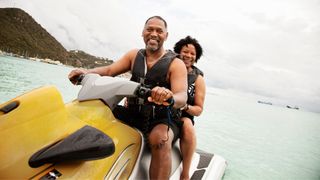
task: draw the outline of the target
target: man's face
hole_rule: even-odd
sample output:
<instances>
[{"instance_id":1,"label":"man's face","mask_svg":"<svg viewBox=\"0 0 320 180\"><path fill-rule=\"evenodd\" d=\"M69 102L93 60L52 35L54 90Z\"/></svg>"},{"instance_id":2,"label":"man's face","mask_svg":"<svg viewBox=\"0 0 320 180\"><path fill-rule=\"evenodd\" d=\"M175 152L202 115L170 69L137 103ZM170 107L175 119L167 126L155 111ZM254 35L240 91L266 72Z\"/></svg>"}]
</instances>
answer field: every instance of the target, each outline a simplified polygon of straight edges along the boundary
<instances>
[{"instance_id":1,"label":"man's face","mask_svg":"<svg viewBox=\"0 0 320 180\"><path fill-rule=\"evenodd\" d=\"M167 38L168 35L167 30L163 21L159 19L155 18L152 18L146 23L142 33L143 38L146 45L146 49L154 52L158 50L162 47L164 42Z\"/></svg>"}]
</instances>

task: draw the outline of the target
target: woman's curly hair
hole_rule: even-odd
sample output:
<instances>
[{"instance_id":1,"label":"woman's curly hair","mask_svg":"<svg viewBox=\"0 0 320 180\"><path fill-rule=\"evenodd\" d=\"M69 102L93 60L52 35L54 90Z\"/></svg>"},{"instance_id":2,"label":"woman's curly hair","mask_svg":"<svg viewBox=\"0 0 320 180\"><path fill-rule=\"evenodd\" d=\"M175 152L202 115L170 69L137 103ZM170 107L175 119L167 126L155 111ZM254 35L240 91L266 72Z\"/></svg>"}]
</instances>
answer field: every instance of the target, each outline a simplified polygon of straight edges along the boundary
<instances>
[{"instance_id":1,"label":"woman's curly hair","mask_svg":"<svg viewBox=\"0 0 320 180\"><path fill-rule=\"evenodd\" d=\"M178 54L180 54L182 48L187 45L190 44L194 45L194 46L196 50L196 57L195 61L196 63L201 56L202 56L203 52L202 48L198 41L196 39L191 37L192 36L188 36L184 38L179 40L175 45L174 48L174 52Z\"/></svg>"}]
</instances>

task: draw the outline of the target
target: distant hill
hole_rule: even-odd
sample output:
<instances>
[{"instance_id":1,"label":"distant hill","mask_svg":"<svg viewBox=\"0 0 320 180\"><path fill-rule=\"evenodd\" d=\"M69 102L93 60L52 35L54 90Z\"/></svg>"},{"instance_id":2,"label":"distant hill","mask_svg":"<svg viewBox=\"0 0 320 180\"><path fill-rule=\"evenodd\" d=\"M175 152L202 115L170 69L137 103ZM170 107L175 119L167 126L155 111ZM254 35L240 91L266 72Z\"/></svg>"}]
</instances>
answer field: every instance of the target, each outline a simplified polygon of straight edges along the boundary
<instances>
[{"instance_id":1,"label":"distant hill","mask_svg":"<svg viewBox=\"0 0 320 180\"><path fill-rule=\"evenodd\" d=\"M74 64L73 65L73 66L78 67L86 66L84 67L88 68L92 68L100 66L108 65L113 63L113 60L109 60L105 58L99 58L86 53L84 51L78 50L73 50L69 51L69 57Z\"/></svg>"},{"instance_id":2,"label":"distant hill","mask_svg":"<svg viewBox=\"0 0 320 180\"><path fill-rule=\"evenodd\" d=\"M16 54L22 56L26 58L31 57L35 57L43 59L48 58L53 60L57 60L64 64L79 67L89 68L106 65L113 63L113 61L106 58L101 58L88 54L83 51L78 50L68 51L51 35L39 24L28 14L24 11L20 9L16 8L0 8L0 50L7 52Z\"/></svg>"}]
</instances>

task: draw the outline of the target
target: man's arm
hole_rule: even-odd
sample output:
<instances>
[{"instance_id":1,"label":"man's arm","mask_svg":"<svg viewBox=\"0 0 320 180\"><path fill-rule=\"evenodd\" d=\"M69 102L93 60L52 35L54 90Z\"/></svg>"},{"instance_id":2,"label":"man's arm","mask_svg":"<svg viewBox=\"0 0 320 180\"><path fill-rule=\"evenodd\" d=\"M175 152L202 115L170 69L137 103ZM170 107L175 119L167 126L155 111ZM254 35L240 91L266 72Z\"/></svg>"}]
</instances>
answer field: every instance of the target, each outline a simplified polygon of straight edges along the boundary
<instances>
[{"instance_id":1,"label":"man's arm","mask_svg":"<svg viewBox=\"0 0 320 180\"><path fill-rule=\"evenodd\" d=\"M137 53L137 50L135 49L128 52L118 60L115 62L108 66L99 67L89 70L88 73L95 73L99 74L103 76L116 76L123 73L127 72L131 70L132 63Z\"/></svg>"},{"instance_id":2,"label":"man's arm","mask_svg":"<svg viewBox=\"0 0 320 180\"><path fill-rule=\"evenodd\" d=\"M176 58L172 63L169 70L169 78L171 86L171 90L173 94L173 97L175 101L174 107L177 108L179 108L185 105L187 100L187 70L185 64L180 59Z\"/></svg>"},{"instance_id":3,"label":"man's arm","mask_svg":"<svg viewBox=\"0 0 320 180\"><path fill-rule=\"evenodd\" d=\"M128 52L122 57L118 60L110 65L87 70L83 69L75 69L71 71L68 77L70 80L75 79L73 78L82 74L90 73L94 73L98 74L102 76L114 76L130 71L134 60L138 50L136 49L135 49Z\"/></svg>"}]
</instances>

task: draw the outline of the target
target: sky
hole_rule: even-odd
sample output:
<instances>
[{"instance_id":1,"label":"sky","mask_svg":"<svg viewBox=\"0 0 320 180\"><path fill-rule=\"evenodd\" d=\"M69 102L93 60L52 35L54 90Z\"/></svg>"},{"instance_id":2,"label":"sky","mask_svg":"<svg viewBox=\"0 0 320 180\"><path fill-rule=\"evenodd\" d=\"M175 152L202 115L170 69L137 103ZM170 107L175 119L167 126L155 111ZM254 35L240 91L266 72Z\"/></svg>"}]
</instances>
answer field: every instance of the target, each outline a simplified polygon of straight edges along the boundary
<instances>
[{"instance_id":1,"label":"sky","mask_svg":"<svg viewBox=\"0 0 320 180\"><path fill-rule=\"evenodd\" d=\"M68 50L79 49L93 55L116 60L129 50L135 48L143 48L144 44L141 35L144 23L149 16L160 15L167 21L169 36L165 44L165 49L173 49L174 43L188 35L198 39L204 50L204 55L196 64L204 73L207 86L231 90L248 94L254 94L277 103L295 106L312 111L320 112L320 53L320 0L186 0L159 0L155 1L145 0L45 0L0 0L0 7L15 7L20 8L27 12Z\"/></svg>"}]
</instances>

